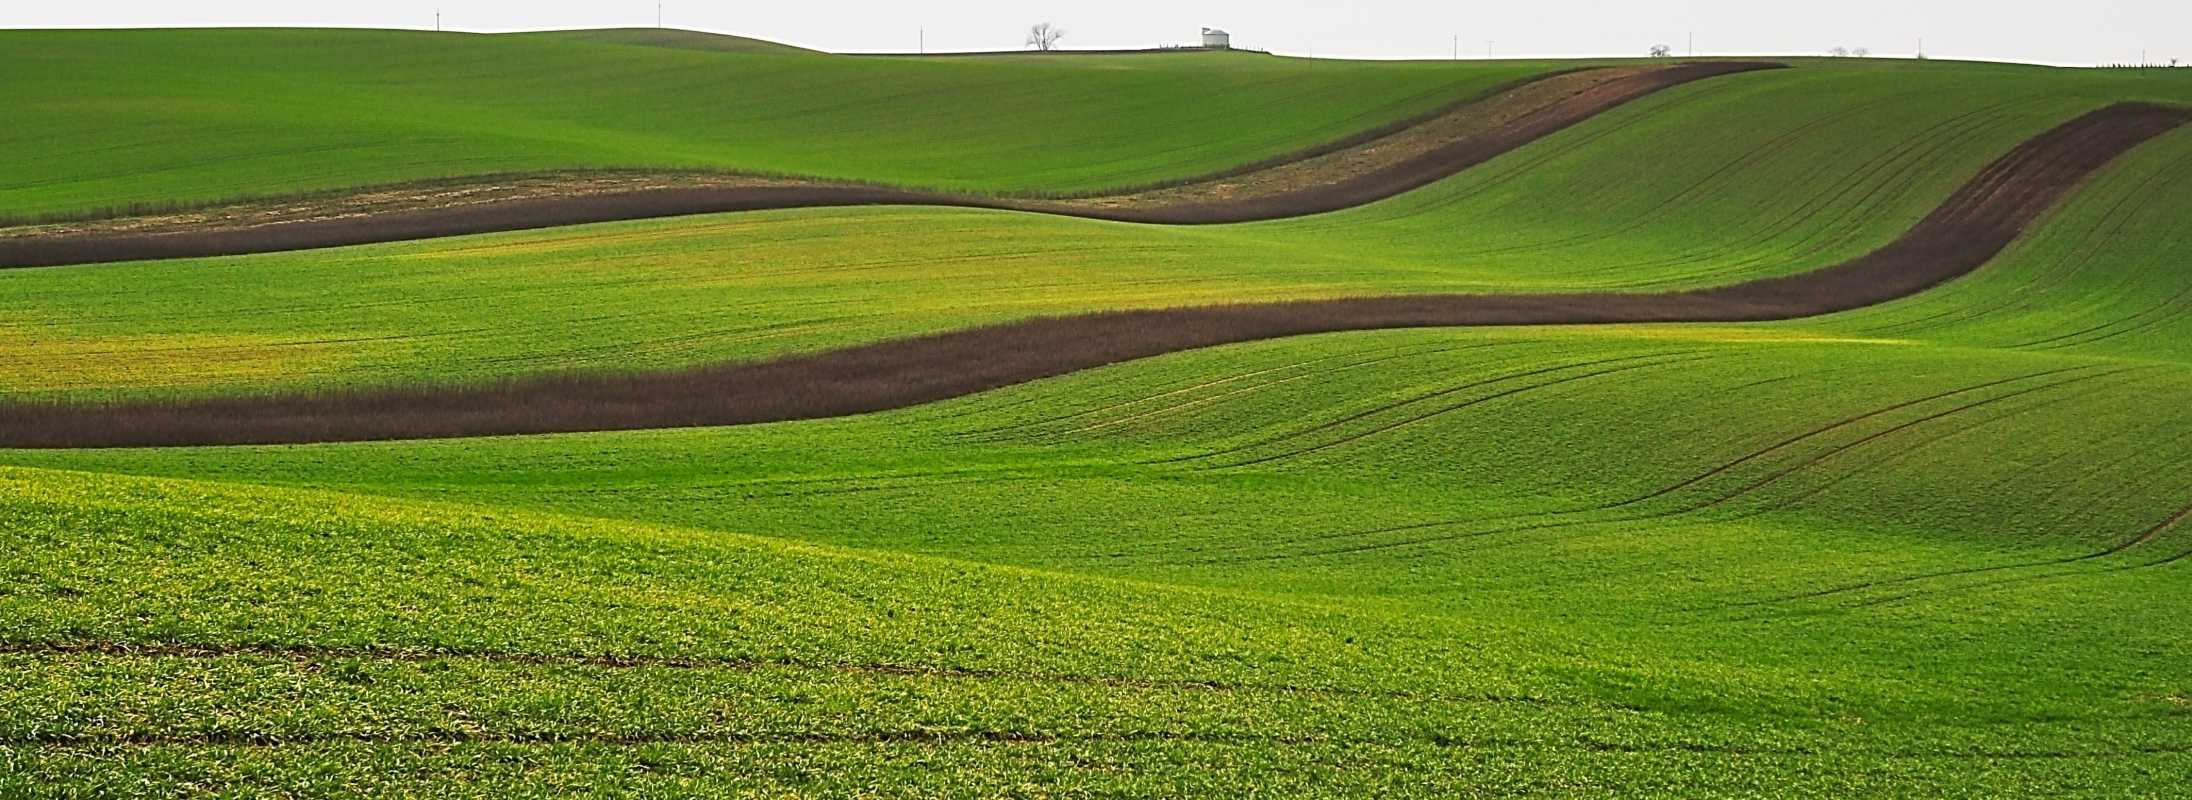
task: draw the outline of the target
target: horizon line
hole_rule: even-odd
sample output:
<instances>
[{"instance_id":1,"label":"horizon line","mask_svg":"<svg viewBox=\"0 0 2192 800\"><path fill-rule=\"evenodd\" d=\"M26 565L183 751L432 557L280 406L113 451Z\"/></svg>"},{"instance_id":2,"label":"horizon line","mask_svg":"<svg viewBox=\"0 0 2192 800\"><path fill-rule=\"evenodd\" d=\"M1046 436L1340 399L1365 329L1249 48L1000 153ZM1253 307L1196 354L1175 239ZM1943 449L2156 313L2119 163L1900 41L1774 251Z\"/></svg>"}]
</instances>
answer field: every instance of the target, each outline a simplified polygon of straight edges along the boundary
<instances>
[{"instance_id":1,"label":"horizon line","mask_svg":"<svg viewBox=\"0 0 2192 800\"><path fill-rule=\"evenodd\" d=\"M498 29L395 27L380 25L250 23L240 24L169 25L48 25L26 26L0 24L0 31L35 32L39 31L286 30L366 31L484 35L632 30L659 30L742 38L830 55L892 57L1007 55L1039 52L1022 47L987 49L943 49L920 52L901 50L834 50L757 35L698 28L629 24L592 27L525 27ZM2078 69L2146 68L2163 69L2192 67L2188 64L2115 62L2073 62L2028 60L2009 57L1876 52L1863 56L1838 56L1821 52L1720 51L1666 57L1670 59L1793 58L1832 60L1935 61ZM1343 61L1468 61L1651 60L1649 55L1593 53L1569 54L1524 53L1461 57L1347 54L1318 56L1313 53L1243 45L1229 48L1234 51L1308 60ZM1051 52L1059 54L1093 54L1146 52L1170 49L1205 50L1200 45L1166 43L1063 48Z\"/></svg>"}]
</instances>

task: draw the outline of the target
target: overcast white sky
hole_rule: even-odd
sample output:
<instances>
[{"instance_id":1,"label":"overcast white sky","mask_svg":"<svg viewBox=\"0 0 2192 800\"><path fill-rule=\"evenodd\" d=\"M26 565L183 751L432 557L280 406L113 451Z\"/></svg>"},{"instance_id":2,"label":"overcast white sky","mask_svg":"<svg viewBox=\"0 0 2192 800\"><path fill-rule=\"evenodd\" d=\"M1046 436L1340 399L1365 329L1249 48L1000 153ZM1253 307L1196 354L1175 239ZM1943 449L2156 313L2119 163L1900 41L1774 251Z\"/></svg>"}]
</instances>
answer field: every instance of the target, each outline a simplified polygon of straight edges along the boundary
<instances>
[{"instance_id":1,"label":"overcast white sky","mask_svg":"<svg viewBox=\"0 0 2192 800\"><path fill-rule=\"evenodd\" d=\"M667 0L663 12L669 26L757 36L836 52L913 50L924 27L929 50L1016 49L1028 23L1049 20L1069 30L1065 47L1135 47L1189 42L1205 24L1233 30L1237 45L1293 54L1358 57L1450 57L1457 37L1464 57L1638 55L1657 42L1685 51L1692 31L1700 54L1815 54L1836 46L1865 47L1880 55L1908 56L1923 42L1931 56L2071 64L2130 62L2144 52L2157 64L2176 57L2192 65L2192 0L1906 0L1617 2L1613 0L1520 0L1494 3L1447 0L1356 0L1342 3L1299 0L1105 0L1098 2L971 0L920 2ZM449 30L493 31L581 27L652 26L656 18L655 0L375 0L371 3L243 0L0 0L0 27L219 26L250 25L432 28L437 8Z\"/></svg>"}]
</instances>

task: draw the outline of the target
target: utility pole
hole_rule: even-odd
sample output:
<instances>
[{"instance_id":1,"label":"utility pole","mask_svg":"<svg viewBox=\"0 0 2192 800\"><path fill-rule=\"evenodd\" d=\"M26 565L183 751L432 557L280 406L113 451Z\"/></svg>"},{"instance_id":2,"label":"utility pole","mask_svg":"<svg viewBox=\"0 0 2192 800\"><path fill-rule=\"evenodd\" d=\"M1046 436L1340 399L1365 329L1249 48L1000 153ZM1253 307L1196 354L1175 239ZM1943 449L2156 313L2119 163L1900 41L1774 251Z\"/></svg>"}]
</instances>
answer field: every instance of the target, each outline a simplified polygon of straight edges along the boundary
<instances>
[{"instance_id":1,"label":"utility pole","mask_svg":"<svg viewBox=\"0 0 2192 800\"><path fill-rule=\"evenodd\" d=\"M1695 39L1694 30L1688 33L1688 48L1689 56L1694 58L1697 53L1695 45Z\"/></svg>"},{"instance_id":2,"label":"utility pole","mask_svg":"<svg viewBox=\"0 0 2192 800\"><path fill-rule=\"evenodd\" d=\"M1493 58L1493 50L1495 42L1488 39L1486 42L1486 55L1487 59Z\"/></svg>"},{"instance_id":3,"label":"utility pole","mask_svg":"<svg viewBox=\"0 0 2192 800\"><path fill-rule=\"evenodd\" d=\"M918 28L918 53L925 55L925 27Z\"/></svg>"},{"instance_id":4,"label":"utility pole","mask_svg":"<svg viewBox=\"0 0 2192 800\"><path fill-rule=\"evenodd\" d=\"M664 19L663 8L664 4L658 0L657 9L657 28L660 29L664 27Z\"/></svg>"},{"instance_id":5,"label":"utility pole","mask_svg":"<svg viewBox=\"0 0 2192 800\"><path fill-rule=\"evenodd\" d=\"M1459 37L1457 33L1453 38L1453 60L1459 60Z\"/></svg>"},{"instance_id":6,"label":"utility pole","mask_svg":"<svg viewBox=\"0 0 2192 800\"><path fill-rule=\"evenodd\" d=\"M441 16L441 12L437 7L435 14L435 28L436 32L440 32L442 29Z\"/></svg>"}]
</instances>

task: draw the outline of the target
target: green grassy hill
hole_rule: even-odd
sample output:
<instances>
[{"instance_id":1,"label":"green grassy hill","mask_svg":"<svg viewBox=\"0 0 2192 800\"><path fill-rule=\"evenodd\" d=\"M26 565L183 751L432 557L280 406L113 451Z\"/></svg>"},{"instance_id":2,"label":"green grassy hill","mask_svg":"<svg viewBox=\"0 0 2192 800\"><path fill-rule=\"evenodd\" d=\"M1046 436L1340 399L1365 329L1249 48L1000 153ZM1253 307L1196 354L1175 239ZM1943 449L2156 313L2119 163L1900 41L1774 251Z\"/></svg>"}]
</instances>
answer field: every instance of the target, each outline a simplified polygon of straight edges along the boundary
<instances>
[{"instance_id":1,"label":"green grassy hill","mask_svg":"<svg viewBox=\"0 0 2192 800\"><path fill-rule=\"evenodd\" d=\"M501 34L506 37L603 44L611 44L722 52L778 55L799 54L818 55L817 51L765 40L729 35L674 29L650 28L627 28L623 29L592 29Z\"/></svg>"},{"instance_id":2,"label":"green grassy hill","mask_svg":"<svg viewBox=\"0 0 2192 800\"><path fill-rule=\"evenodd\" d=\"M1247 54L1196 53L1115 59L903 59L833 56L697 34L627 31L489 35L347 30L145 30L137 31L0 31L0 69L11 123L0 131L0 216L21 217L143 204L207 201L440 177L591 167L678 167L786 173L963 190L1088 190L1182 178L1269 158L1465 99L1492 86L1550 69L1546 64L1313 62Z\"/></svg>"},{"instance_id":3,"label":"green grassy hill","mask_svg":"<svg viewBox=\"0 0 2192 800\"><path fill-rule=\"evenodd\" d=\"M13 662L50 682L17 692L12 734L48 741L143 739L118 753L67 748L31 762L72 787L153 774L217 781L250 773L324 786L484 774L483 792L560 784L836 791L877 780L925 792L978 794L1029 781L1062 793L1211 791L1244 780L1280 793L1348 792L1406 775L1402 794L1495 789L1624 794L1659 785L1684 795L1904 793L2141 794L2184 767L2182 531L2163 527L2192 497L2192 429L2164 409L2192 385L2182 365L1851 338L1838 331L1639 327L1596 330L1431 331L1308 337L1164 357L921 409L847 420L725 429L314 447L11 454L8 461L70 471L11 471L8 497L14 637L94 650L27 648ZM181 476L198 482L96 476L102 472Z\"/></svg>"},{"instance_id":4,"label":"green grassy hill","mask_svg":"<svg viewBox=\"0 0 2192 800\"><path fill-rule=\"evenodd\" d=\"M1380 293L1699 287L1826 266L1891 241L1984 165L2022 140L2109 101L2192 96L2192 81L1982 65L1817 66L1723 78L1655 95L1430 188L1352 211L1268 224L1183 228L1125 225L998 212L928 209L790 211L630 223L253 257L0 274L0 314L24 323L0 330L12 371L0 373L0 392L21 397L163 395L490 379L554 370L665 367L775 355L1049 313ZM2182 130L2146 148L2137 167L2115 167L2109 181L2138 181L2192 144ZM2122 203L2087 192L2072 198L2071 217Z\"/></svg>"},{"instance_id":5,"label":"green grassy hill","mask_svg":"<svg viewBox=\"0 0 2192 800\"><path fill-rule=\"evenodd\" d=\"M2118 159L1991 264L1940 289L1859 311L1780 323L1413 330L1308 336L1178 353L880 415L748 427L293 447L0 452L0 796L69 796L154 786L284 786L299 794L992 795L2169 796L2192 764L2192 634L2180 623L2192 561L2192 237L2192 131L2179 130ZM1826 63L1710 81L1650 97L1424 190L1344 213L1242 226L1177 229L930 208L723 215L279 255L0 272L0 389L11 397L88 399L500 378L557 369L680 365L774 354L1060 311L1397 292L1698 287L1829 264L1886 243L2003 150L2084 111L2126 98L2192 103L2192 79L1961 64Z\"/></svg>"}]
</instances>

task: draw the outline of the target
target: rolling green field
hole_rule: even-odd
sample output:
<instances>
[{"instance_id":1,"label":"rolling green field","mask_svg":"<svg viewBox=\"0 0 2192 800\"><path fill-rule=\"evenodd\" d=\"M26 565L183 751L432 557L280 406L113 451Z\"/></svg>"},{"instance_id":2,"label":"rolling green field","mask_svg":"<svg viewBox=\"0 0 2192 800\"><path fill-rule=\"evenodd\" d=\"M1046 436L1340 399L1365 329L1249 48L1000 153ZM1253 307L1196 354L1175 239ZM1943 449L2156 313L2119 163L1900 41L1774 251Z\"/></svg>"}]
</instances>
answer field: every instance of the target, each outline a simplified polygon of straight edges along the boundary
<instances>
[{"instance_id":1,"label":"rolling green field","mask_svg":"<svg viewBox=\"0 0 2192 800\"><path fill-rule=\"evenodd\" d=\"M1646 99L1433 187L1356 210L1296 220L1233 226L1153 227L985 211L919 209L790 211L627 223L250 257L0 274L0 393L36 397L160 396L498 378L544 371L676 366L769 356L1048 313L1379 293L1695 287L1822 267L1888 242L1989 161L2021 140L2114 99L2192 99L2192 81L2004 67L1812 67L1719 78ZM2183 155L2192 142L2182 131L2149 148ZM1696 131L1710 128L1716 147L1698 148Z\"/></svg>"},{"instance_id":2,"label":"rolling green field","mask_svg":"<svg viewBox=\"0 0 2192 800\"><path fill-rule=\"evenodd\" d=\"M0 452L0 796L97 796L153 785L182 795L633 796L2170 796L2191 770L2192 522L2192 131L2178 130L2117 160L1978 273L1927 293L1854 312L1778 323L1409 330L1307 336L1177 353L880 415L742 427L287 447ZM1385 293L1693 288L1822 267L1886 244L2002 151L2075 115L2121 99L2192 103L2192 78L1969 64L1816 63L1701 82L1649 97L1426 189L1347 212L1255 225L1169 228L938 208L760 212L247 257L0 272L0 398L75 401L434 383L749 359L1055 312ZM397 38L491 77L507 48L550 64L612 62L664 88L717 68L745 75L735 91L813 104L780 116L711 109L760 140L808 143L833 97L853 116L863 70L896 70L998 90L1065 79L1164 82L1139 70L1213 69L1244 108L1297 90L1325 98L1323 122L1128 142L929 117L877 137L729 151L724 164L878 180L1062 191L1248 160L1421 107L1515 66L1345 65L1197 55L933 62L671 49L621 33L502 37L257 32L229 34L262 47L326 37ZM361 149L319 188L482 166L338 119L325 134L410 148L405 159ZM87 160L45 160L49 189L4 195L25 212L123 201ZM278 149L208 171L180 170L155 199L221 196L280 169ZM1166 90L1125 83L1101 89L1111 103L1163 105ZM977 160L1013 135L1056 151ZM532 165L594 156L545 147ZM1329 76L1323 91L1266 70Z\"/></svg>"},{"instance_id":3,"label":"rolling green field","mask_svg":"<svg viewBox=\"0 0 2192 800\"><path fill-rule=\"evenodd\" d=\"M719 169L863 180L957 190L1058 192L1112 188L1185 178L1284 154L1474 96L1496 85L1553 69L1548 63L1331 62L1221 52L1099 57L925 59L840 57L786 49L754 51L751 41L693 35L674 41L633 32L478 35L380 31L270 30L0 31L0 74L37 77L0 87L10 124L0 131L0 217L25 217L147 204L203 202L449 176L600 167Z\"/></svg>"}]
</instances>

